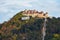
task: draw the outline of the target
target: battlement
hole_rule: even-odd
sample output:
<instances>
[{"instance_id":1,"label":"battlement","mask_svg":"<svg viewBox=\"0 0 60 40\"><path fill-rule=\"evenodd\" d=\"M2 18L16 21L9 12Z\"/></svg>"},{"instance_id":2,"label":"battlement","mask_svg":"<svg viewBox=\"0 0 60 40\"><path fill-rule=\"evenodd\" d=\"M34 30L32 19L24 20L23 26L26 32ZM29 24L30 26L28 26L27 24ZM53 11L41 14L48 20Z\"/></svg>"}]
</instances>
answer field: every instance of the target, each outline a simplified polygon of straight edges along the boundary
<instances>
[{"instance_id":1,"label":"battlement","mask_svg":"<svg viewBox=\"0 0 60 40\"><path fill-rule=\"evenodd\" d=\"M24 10L23 13L23 15L28 16L37 17L41 18L45 18L46 17L47 18L48 16L48 12L44 13L43 11L39 12L35 10Z\"/></svg>"}]
</instances>

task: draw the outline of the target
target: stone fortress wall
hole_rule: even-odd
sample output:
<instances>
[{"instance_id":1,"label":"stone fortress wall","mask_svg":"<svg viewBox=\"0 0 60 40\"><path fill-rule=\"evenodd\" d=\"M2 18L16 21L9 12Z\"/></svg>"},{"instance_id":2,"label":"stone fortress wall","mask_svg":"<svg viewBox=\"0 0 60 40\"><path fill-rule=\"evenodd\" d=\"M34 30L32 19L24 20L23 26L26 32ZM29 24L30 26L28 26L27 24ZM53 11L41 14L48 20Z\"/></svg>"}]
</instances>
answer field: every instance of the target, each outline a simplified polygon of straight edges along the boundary
<instances>
[{"instance_id":1,"label":"stone fortress wall","mask_svg":"<svg viewBox=\"0 0 60 40\"><path fill-rule=\"evenodd\" d=\"M37 17L41 18L45 18L46 17L47 18L48 16L48 12L44 13L43 11L39 12L35 10L24 10L23 13L23 15L28 16Z\"/></svg>"}]
</instances>

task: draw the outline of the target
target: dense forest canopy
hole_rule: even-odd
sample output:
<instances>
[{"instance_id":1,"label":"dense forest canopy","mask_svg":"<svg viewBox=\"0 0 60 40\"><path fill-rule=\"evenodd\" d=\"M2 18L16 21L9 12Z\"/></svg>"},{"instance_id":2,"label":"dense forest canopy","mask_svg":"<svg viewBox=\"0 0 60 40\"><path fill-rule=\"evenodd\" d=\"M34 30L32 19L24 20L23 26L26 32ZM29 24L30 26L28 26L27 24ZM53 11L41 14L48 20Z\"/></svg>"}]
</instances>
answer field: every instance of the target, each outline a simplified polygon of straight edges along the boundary
<instances>
[{"instance_id":1,"label":"dense forest canopy","mask_svg":"<svg viewBox=\"0 0 60 40\"><path fill-rule=\"evenodd\" d=\"M43 25L44 21L44 18L40 19L42 18L36 18L38 17L32 18L31 16L29 20L21 20L22 15L23 17L22 12L24 11L22 11L18 13L12 18L7 22L5 22L2 24L0 24L0 40L42 40L41 35L42 37L42 32L41 34ZM53 17L51 18L47 18L47 22L45 23L47 23L46 28L46 33L45 40L60 40L60 17L56 18L57 17Z\"/></svg>"}]
</instances>

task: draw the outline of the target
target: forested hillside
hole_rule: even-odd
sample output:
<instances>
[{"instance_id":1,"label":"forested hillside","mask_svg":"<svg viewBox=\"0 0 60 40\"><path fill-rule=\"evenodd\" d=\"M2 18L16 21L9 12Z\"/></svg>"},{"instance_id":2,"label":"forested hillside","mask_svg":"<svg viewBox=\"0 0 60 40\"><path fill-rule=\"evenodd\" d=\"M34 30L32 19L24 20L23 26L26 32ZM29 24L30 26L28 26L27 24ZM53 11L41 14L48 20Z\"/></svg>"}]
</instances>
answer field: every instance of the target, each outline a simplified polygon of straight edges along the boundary
<instances>
[{"instance_id":1,"label":"forested hillside","mask_svg":"<svg viewBox=\"0 0 60 40\"><path fill-rule=\"evenodd\" d=\"M42 34L42 32L41 34L44 21L44 18L37 18L39 17L32 18L31 16L29 20L21 20L22 17L24 17L22 14L23 11L22 11L18 13L14 16L13 15L13 19L12 17L9 21L2 23L4 24L0 24L0 40L42 40L42 36L41 38ZM60 17L57 18L53 17L51 18L47 18L46 34L45 39L46 40L60 40Z\"/></svg>"}]
</instances>

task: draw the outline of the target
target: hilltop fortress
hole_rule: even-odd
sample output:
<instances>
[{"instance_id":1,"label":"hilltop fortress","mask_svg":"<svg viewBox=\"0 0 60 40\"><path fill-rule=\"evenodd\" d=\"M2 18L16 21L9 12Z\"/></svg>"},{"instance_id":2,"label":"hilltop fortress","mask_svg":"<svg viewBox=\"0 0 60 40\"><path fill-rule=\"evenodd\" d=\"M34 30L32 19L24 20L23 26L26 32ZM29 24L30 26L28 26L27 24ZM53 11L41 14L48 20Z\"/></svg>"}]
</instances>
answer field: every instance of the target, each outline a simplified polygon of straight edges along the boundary
<instances>
[{"instance_id":1,"label":"hilltop fortress","mask_svg":"<svg viewBox=\"0 0 60 40\"><path fill-rule=\"evenodd\" d=\"M35 10L24 10L22 15L34 17L45 18L46 17L47 19L48 15L48 12L44 13L43 11L39 12Z\"/></svg>"}]
</instances>

